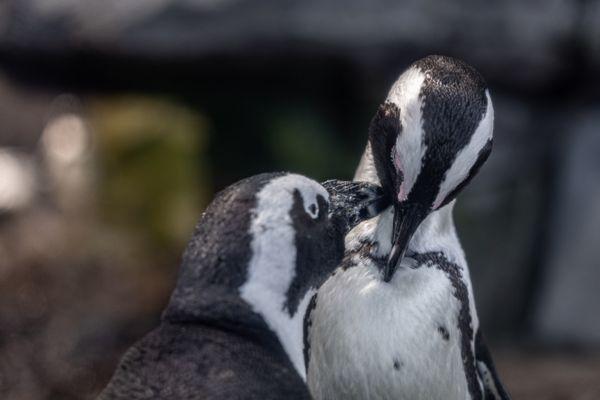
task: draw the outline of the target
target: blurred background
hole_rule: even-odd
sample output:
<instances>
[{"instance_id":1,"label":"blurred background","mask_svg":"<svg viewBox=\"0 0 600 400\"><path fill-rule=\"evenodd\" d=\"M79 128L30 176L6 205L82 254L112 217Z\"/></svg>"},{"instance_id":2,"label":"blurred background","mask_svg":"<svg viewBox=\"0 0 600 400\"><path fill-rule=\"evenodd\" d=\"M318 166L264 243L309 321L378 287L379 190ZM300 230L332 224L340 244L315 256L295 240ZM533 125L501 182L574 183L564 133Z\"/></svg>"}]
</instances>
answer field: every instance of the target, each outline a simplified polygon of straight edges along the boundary
<instances>
[{"instance_id":1,"label":"blurred background","mask_svg":"<svg viewBox=\"0 0 600 400\"><path fill-rule=\"evenodd\" d=\"M290 170L318 178L351 178L365 144L369 121L395 79L413 60L434 53L460 57L477 68L489 82L496 107L495 148L487 165L459 199L455 217L471 268L480 315L504 381L516 399L600 399L600 17L599 0L503 0L494 2L423 0L307 0L300 2L285 0L5 0L0 3L0 399L92 399L106 383L125 349L156 325L173 286L181 253L196 221L215 192L245 176L265 171Z\"/></svg>"}]
</instances>

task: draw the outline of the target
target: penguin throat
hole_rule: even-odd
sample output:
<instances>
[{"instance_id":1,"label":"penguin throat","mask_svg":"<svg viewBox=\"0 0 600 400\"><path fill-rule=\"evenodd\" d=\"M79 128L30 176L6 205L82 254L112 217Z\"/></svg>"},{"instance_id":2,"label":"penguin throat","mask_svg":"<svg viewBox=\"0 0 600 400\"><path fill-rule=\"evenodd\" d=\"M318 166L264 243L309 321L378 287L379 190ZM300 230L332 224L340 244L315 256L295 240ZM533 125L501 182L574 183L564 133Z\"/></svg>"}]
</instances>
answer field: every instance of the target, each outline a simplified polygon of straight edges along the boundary
<instances>
[{"instance_id":1,"label":"penguin throat","mask_svg":"<svg viewBox=\"0 0 600 400\"><path fill-rule=\"evenodd\" d=\"M454 201L440 209L430 213L417 229L408 246L407 253L418 252L441 251L450 256L453 261L455 260L452 249L460 249L452 216ZM390 207L375 218L363 222L355 227L345 238L346 253L356 253L368 248L372 257L379 259L388 257L392 247L393 207Z\"/></svg>"},{"instance_id":2,"label":"penguin throat","mask_svg":"<svg viewBox=\"0 0 600 400\"><path fill-rule=\"evenodd\" d=\"M368 143L364 151L354 176L353 180L355 181L368 182L377 185L381 185L381 180L378 175L373 156L373 154L370 143Z\"/></svg>"},{"instance_id":3,"label":"penguin throat","mask_svg":"<svg viewBox=\"0 0 600 400\"><path fill-rule=\"evenodd\" d=\"M430 213L421 224L415 233L408 247L408 251L427 251L442 250L440 246L446 248L448 243L457 241L452 214L455 200L445 206ZM382 257L387 257L391 251L392 245L393 208L391 207L377 217L363 222L355 227L346 237L346 250L350 252L356 251L366 244L372 245L373 251L373 256ZM368 142L354 176L354 181L363 181L381 185L381 181L376 170L371 144Z\"/></svg>"}]
</instances>

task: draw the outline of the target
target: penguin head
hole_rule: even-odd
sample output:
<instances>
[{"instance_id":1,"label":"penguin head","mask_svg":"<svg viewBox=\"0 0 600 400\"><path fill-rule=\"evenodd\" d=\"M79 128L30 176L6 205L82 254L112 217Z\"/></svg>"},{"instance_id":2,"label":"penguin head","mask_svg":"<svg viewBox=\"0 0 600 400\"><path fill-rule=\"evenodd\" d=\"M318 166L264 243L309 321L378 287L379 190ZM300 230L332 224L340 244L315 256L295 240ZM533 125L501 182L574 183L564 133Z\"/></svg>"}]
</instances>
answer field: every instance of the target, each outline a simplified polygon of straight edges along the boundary
<instances>
[{"instance_id":1,"label":"penguin head","mask_svg":"<svg viewBox=\"0 0 600 400\"><path fill-rule=\"evenodd\" d=\"M258 314L262 316L270 328L277 336L300 376L305 377L304 342L303 322L311 299L319 287L336 268L341 261L344 251L344 237L349 230L364 219L372 217L385 208L383 193L376 186L369 184L354 184L332 181L325 183L327 188L304 176L293 174L270 174L265 184L256 191L254 205L250 208L249 239L250 256L245 273L245 280L239 288L240 297Z\"/></svg>"},{"instance_id":2,"label":"penguin head","mask_svg":"<svg viewBox=\"0 0 600 400\"><path fill-rule=\"evenodd\" d=\"M260 286L285 298L285 307L293 314L299 297L307 287L316 286L333 270L342 257L344 235L354 226L364 219L374 216L388 205L388 199L378 186L365 183L354 183L338 181L329 181L325 183L326 188L315 181L298 174L284 173L266 173L247 178L233 184L217 194L205 211L197 225L183 257L175 298L182 298L186 305L198 300L198 287L216 286L236 290L249 283Z\"/></svg>"},{"instance_id":3,"label":"penguin head","mask_svg":"<svg viewBox=\"0 0 600 400\"><path fill-rule=\"evenodd\" d=\"M301 376L305 374L303 352L303 320L311 298L318 288L340 263L344 249L344 237L349 230L364 219L373 217L388 206L388 200L379 187L371 184L328 181L324 186L301 175L286 173L268 173L249 177L230 186L217 194L202 216L183 256L177 284L162 318L172 321L206 321L233 329L242 329L245 333L264 328L264 323L273 332ZM251 313L244 312L244 319L240 320L240 308Z\"/></svg>"},{"instance_id":4,"label":"penguin head","mask_svg":"<svg viewBox=\"0 0 600 400\"><path fill-rule=\"evenodd\" d=\"M393 245L384 274L384 280L390 280L416 229L429 213L450 203L474 176L491 153L494 113L491 99L484 80L476 70L460 60L443 56L428 56L412 64L393 85L385 101L380 107L370 125L369 140L378 177L394 205Z\"/></svg>"},{"instance_id":5,"label":"penguin head","mask_svg":"<svg viewBox=\"0 0 600 400\"><path fill-rule=\"evenodd\" d=\"M251 257L248 263L246 282L239 288L243 298L257 308L268 309L267 305L284 310L289 317L293 318L302 302L307 302L309 297L335 269L341 260L344 252L344 237L349 230L364 219L373 217L385 207L383 193L377 186L366 183L353 183L338 181L329 181L322 185L301 175L293 174L276 174L256 192L254 207L249 211L251 216L249 229Z\"/></svg>"}]
</instances>

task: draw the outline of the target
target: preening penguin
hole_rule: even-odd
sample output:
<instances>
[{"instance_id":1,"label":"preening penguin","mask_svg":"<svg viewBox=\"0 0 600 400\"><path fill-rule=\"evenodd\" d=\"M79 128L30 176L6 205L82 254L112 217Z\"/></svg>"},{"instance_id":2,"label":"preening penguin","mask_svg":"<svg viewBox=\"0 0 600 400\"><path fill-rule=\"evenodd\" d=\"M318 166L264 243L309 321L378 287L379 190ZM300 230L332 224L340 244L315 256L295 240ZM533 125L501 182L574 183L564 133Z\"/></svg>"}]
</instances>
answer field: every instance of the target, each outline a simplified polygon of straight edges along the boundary
<instances>
[{"instance_id":1,"label":"preening penguin","mask_svg":"<svg viewBox=\"0 0 600 400\"><path fill-rule=\"evenodd\" d=\"M319 286L341 261L344 248L343 238L350 228L388 206L376 186L364 183L326 182L327 190L316 182L300 175L279 173L258 175L241 181L220 192L204 213L184 254L177 285L162 318L160 326L128 350L99 399L310 399L305 382L304 339L304 317L312 297Z\"/></svg>"},{"instance_id":2,"label":"preening penguin","mask_svg":"<svg viewBox=\"0 0 600 400\"><path fill-rule=\"evenodd\" d=\"M382 185L394 205L376 218L359 224L346 238L346 254L340 268L319 288L315 307L310 316L308 380L312 395L317 399L508 399L481 336L467 264L455 230L452 214L455 198L474 176L487 158L492 148L493 112L491 97L480 74L465 63L448 57L430 56L415 62L396 81L371 123L368 144L354 179Z\"/></svg>"}]
</instances>

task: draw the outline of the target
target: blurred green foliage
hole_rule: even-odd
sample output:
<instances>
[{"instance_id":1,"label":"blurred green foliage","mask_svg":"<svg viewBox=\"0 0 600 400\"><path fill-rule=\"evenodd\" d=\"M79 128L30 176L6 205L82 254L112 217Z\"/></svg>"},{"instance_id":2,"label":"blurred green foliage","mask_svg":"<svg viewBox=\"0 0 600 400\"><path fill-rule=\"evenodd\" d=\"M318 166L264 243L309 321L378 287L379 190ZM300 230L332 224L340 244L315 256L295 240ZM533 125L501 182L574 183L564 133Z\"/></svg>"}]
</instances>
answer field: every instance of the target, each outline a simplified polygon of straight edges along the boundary
<instances>
[{"instance_id":1,"label":"blurred green foliage","mask_svg":"<svg viewBox=\"0 0 600 400\"><path fill-rule=\"evenodd\" d=\"M204 153L208 140L207 122L200 114L183 105L169 99L154 97L130 96L98 98L91 102L89 109L90 124L97 140L97 150L99 182L99 207L104 219L109 223L133 229L147 236L153 244L167 247L179 252L210 196L210 174Z\"/></svg>"},{"instance_id":2,"label":"blurred green foliage","mask_svg":"<svg viewBox=\"0 0 600 400\"><path fill-rule=\"evenodd\" d=\"M334 135L335 129L325 117L314 110L303 108L281 109L269 116L266 126L266 137L269 149L277 164L283 165L289 170L302 173L319 180L345 176L348 172L348 166L355 164L357 157L348 150L348 146L340 142L339 138Z\"/></svg>"}]
</instances>

